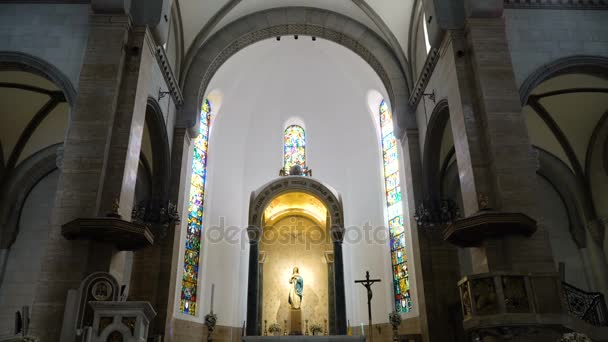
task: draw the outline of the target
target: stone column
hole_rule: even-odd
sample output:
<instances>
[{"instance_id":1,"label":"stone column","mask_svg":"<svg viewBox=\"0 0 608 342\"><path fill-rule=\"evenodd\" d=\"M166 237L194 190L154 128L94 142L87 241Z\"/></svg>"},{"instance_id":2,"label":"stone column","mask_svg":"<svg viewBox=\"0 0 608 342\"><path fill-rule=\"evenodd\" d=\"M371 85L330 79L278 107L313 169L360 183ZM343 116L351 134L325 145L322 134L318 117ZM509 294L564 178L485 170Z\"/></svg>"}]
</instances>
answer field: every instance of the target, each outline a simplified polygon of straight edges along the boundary
<instances>
[{"instance_id":1,"label":"stone column","mask_svg":"<svg viewBox=\"0 0 608 342\"><path fill-rule=\"evenodd\" d=\"M42 337L47 341L58 341L60 333L65 301L69 289L77 288L85 274L93 270L108 271L112 250L106 248L91 250L89 241L66 241L61 234L61 226L75 218L96 216L100 212L101 196L107 169L110 141L124 64L127 43L131 25L129 17L125 15L104 15L96 14L91 16L88 42L81 71L78 94L71 116L64 147L63 166L60 176L51 217L51 227L47 252L42 266L40 279L32 311L32 333Z\"/></svg>"},{"instance_id":2,"label":"stone column","mask_svg":"<svg viewBox=\"0 0 608 342\"><path fill-rule=\"evenodd\" d=\"M161 269L159 272L159 288L161 292L159 296L158 315L158 323L153 322L153 330L155 325L159 325L159 333L164 333L168 341L172 337L167 333L173 330L172 325L176 306L177 306L175 293L181 289L181 282L178 283L178 289L174 280L178 278L180 270L183 268L183 262L179 264L181 245L181 224L176 224L170 228L166 239L162 239L161 256ZM181 221L188 221L188 199L183 193L189 191L189 184L190 180L188 176L192 170L188 167L189 163L191 148L192 136L187 128L175 128L174 130L171 157L171 177L169 191L169 200L177 204L178 212L182 213Z\"/></svg>"},{"instance_id":3,"label":"stone column","mask_svg":"<svg viewBox=\"0 0 608 342\"><path fill-rule=\"evenodd\" d=\"M345 296L344 289L345 289L343 257L342 246L345 229L342 227L331 227L331 233L333 241L334 253L334 291L335 313L335 331L337 335L346 335L347 331Z\"/></svg>"},{"instance_id":4,"label":"stone column","mask_svg":"<svg viewBox=\"0 0 608 342\"><path fill-rule=\"evenodd\" d=\"M251 226L247 228L250 246L249 255L249 265L247 299L247 312L246 316L247 320L246 325L247 325L246 330L248 336L256 336L260 335L259 307L260 303L258 301L259 283L259 242L262 232L261 228Z\"/></svg>"},{"instance_id":5,"label":"stone column","mask_svg":"<svg viewBox=\"0 0 608 342\"><path fill-rule=\"evenodd\" d=\"M473 273L461 281L460 289L464 304L465 329L486 340L503 335L521 335L520 340L544 341L543 337L530 337L531 330L548 328L551 324L559 325L561 321L559 278L556 272L548 237L541 223L537 225L533 219L539 219L536 207L536 167L514 76L502 13L502 2L490 2L471 0L466 2L469 10L465 30L448 32L449 42L445 57L450 63L447 85L451 127L453 132L466 218L448 228L453 233L447 238L469 248L473 263ZM490 300L482 304L473 302L472 308L470 298L482 298ZM555 338L550 332L548 339Z\"/></svg>"},{"instance_id":6,"label":"stone column","mask_svg":"<svg viewBox=\"0 0 608 342\"><path fill-rule=\"evenodd\" d=\"M480 198L487 198L487 207L502 212L523 213L533 218L537 218L535 189L536 185L535 163L514 77L506 37L503 18L469 18L467 22L466 37L458 32L450 32L452 42L448 58L452 58L454 74L449 79L450 88L449 101L451 127L453 132L465 214L469 216L480 212ZM484 240L483 246L471 250L474 273L514 270L525 272L554 272L555 268L547 235L540 225L537 232L529 238L510 236Z\"/></svg>"}]
</instances>

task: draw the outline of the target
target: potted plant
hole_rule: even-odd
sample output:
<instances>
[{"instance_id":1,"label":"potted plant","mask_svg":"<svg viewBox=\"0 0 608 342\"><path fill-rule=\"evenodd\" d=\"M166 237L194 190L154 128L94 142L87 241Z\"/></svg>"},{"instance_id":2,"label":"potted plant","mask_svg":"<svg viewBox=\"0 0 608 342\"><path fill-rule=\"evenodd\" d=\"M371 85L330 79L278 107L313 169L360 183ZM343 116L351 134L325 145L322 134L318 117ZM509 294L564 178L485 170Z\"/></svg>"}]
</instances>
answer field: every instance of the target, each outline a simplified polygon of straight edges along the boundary
<instances>
[{"instance_id":1,"label":"potted plant","mask_svg":"<svg viewBox=\"0 0 608 342\"><path fill-rule=\"evenodd\" d=\"M270 325L268 331L274 336L279 336L281 332L281 327L278 323L274 323Z\"/></svg>"},{"instance_id":2,"label":"potted plant","mask_svg":"<svg viewBox=\"0 0 608 342\"><path fill-rule=\"evenodd\" d=\"M313 336L317 336L322 335L323 327L319 324L317 323L313 323L311 327L311 331Z\"/></svg>"},{"instance_id":3,"label":"potted plant","mask_svg":"<svg viewBox=\"0 0 608 342\"><path fill-rule=\"evenodd\" d=\"M398 329L401 323L402 319L401 320L401 315L395 311L394 311L389 314L389 321L392 326L393 330L393 339L394 341L398 341Z\"/></svg>"}]
</instances>

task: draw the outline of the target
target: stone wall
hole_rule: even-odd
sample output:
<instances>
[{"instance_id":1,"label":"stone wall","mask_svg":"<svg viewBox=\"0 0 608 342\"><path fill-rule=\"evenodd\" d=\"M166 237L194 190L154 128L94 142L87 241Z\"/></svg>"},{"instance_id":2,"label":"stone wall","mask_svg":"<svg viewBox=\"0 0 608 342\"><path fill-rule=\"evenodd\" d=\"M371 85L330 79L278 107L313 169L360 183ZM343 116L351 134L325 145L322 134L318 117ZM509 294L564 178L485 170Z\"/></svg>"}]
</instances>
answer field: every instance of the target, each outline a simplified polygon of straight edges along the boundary
<instances>
[{"instance_id":1,"label":"stone wall","mask_svg":"<svg viewBox=\"0 0 608 342\"><path fill-rule=\"evenodd\" d=\"M512 9L505 9L504 15L506 22L507 36L517 84L519 87L530 74L543 65L564 57L576 55L587 55L608 56L608 15L608 11L590 10L564 10Z\"/></svg>"},{"instance_id":2,"label":"stone wall","mask_svg":"<svg viewBox=\"0 0 608 342\"><path fill-rule=\"evenodd\" d=\"M87 43L89 23L89 4L10 4L2 3L0 7L0 50L21 52L36 56L55 66L69 78L75 88L77 88L85 49Z\"/></svg>"},{"instance_id":3,"label":"stone wall","mask_svg":"<svg viewBox=\"0 0 608 342\"><path fill-rule=\"evenodd\" d=\"M20 311L23 305L32 306L40 273L40 270L47 246L49 229L49 218L60 172L56 170L41 180L32 190L26 199L23 205L19 222L19 232L16 240L8 251L4 278L0 280L0 336L8 335L13 333L15 312Z\"/></svg>"}]
</instances>

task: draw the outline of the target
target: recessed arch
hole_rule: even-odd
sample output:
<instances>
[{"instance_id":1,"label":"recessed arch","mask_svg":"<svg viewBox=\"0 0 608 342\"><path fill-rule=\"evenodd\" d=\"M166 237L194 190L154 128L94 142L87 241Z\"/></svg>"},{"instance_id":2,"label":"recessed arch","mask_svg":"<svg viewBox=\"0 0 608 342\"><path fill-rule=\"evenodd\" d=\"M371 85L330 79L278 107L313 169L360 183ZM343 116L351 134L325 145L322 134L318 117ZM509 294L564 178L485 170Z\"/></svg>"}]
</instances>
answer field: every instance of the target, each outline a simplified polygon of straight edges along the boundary
<instances>
[{"instance_id":1,"label":"recessed arch","mask_svg":"<svg viewBox=\"0 0 608 342\"><path fill-rule=\"evenodd\" d=\"M562 58L549 63L539 68L527 77L520 88L520 97L522 105L527 105L530 94L542 83L552 78L562 75L576 73L585 74L608 79L608 57L579 55Z\"/></svg>"},{"instance_id":2,"label":"recessed arch","mask_svg":"<svg viewBox=\"0 0 608 342\"><path fill-rule=\"evenodd\" d=\"M442 100L435 106L428 123L424 142L423 163L423 174L425 179L424 188L425 197L431 198L433 196L439 196L441 192L441 173L442 165L439 164L444 162L440 160L441 156L442 139L446 128L451 129L451 127L448 127L450 117L448 104L448 100ZM439 198L432 198L436 200Z\"/></svg>"},{"instance_id":3,"label":"recessed arch","mask_svg":"<svg viewBox=\"0 0 608 342\"><path fill-rule=\"evenodd\" d=\"M362 24L341 14L315 8L289 7L285 8L275 8L259 12L243 17L224 27L207 40L199 49L195 55L189 69L185 71L184 95L185 103L178 115L177 126L190 128L191 135L196 134L198 109L206 94L209 83L214 75L224 62L243 48L265 39L286 35L305 35L318 37L338 43L354 52L367 62L378 75L387 90L392 110L397 118L398 135L407 128L416 128L416 120L408 105L409 89L406 77L392 49L382 38Z\"/></svg>"},{"instance_id":4,"label":"recessed arch","mask_svg":"<svg viewBox=\"0 0 608 342\"><path fill-rule=\"evenodd\" d=\"M344 288L344 278L341 245L344 232L344 219L342 199L334 188L310 177L296 176L284 176L267 183L251 193L249 211L248 226L248 234L250 242L247 302L247 335L259 335L261 332L259 328L260 319L259 276L259 249L258 245L260 240L265 218L264 213L271 201L281 195L291 192L299 192L306 193L318 199L325 207L328 212L326 226L329 230L334 246L334 283L335 333L345 335L346 331L346 310Z\"/></svg>"},{"instance_id":5,"label":"recessed arch","mask_svg":"<svg viewBox=\"0 0 608 342\"><path fill-rule=\"evenodd\" d=\"M75 89L71 82L58 68L42 59L26 53L11 51L0 51L0 71L21 71L30 72L43 77L54 83L61 89L65 96L71 108L74 106L77 94Z\"/></svg>"}]
</instances>

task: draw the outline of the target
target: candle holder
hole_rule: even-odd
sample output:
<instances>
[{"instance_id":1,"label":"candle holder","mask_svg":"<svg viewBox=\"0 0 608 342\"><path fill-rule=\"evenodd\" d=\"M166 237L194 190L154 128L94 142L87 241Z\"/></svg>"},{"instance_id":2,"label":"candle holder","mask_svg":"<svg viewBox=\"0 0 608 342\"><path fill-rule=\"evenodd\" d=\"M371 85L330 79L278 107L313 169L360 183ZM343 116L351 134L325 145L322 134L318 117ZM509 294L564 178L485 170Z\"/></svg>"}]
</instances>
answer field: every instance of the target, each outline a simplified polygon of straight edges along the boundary
<instances>
[{"instance_id":1,"label":"candle holder","mask_svg":"<svg viewBox=\"0 0 608 342\"><path fill-rule=\"evenodd\" d=\"M267 331L267 320L264 320L264 336L268 336Z\"/></svg>"},{"instance_id":2,"label":"candle holder","mask_svg":"<svg viewBox=\"0 0 608 342\"><path fill-rule=\"evenodd\" d=\"M305 331L305 335L307 336L309 335L308 328L308 319L306 319L305 322L306 326Z\"/></svg>"},{"instance_id":3,"label":"candle holder","mask_svg":"<svg viewBox=\"0 0 608 342\"><path fill-rule=\"evenodd\" d=\"M217 315L215 314L212 311L204 317L205 319L205 326L206 324L208 330L207 341L212 341L212 334L216 325L217 321Z\"/></svg>"},{"instance_id":4,"label":"candle holder","mask_svg":"<svg viewBox=\"0 0 608 342\"><path fill-rule=\"evenodd\" d=\"M287 334L287 320L284 320L284 334L282 335L286 336Z\"/></svg>"},{"instance_id":5,"label":"candle holder","mask_svg":"<svg viewBox=\"0 0 608 342\"><path fill-rule=\"evenodd\" d=\"M328 336L328 326L327 322L328 323L327 319L324 319L324 324L325 330L324 335Z\"/></svg>"}]
</instances>

